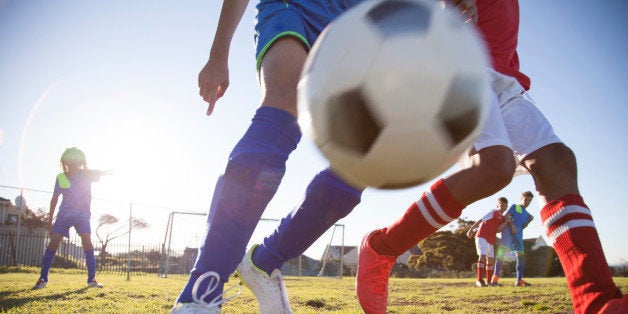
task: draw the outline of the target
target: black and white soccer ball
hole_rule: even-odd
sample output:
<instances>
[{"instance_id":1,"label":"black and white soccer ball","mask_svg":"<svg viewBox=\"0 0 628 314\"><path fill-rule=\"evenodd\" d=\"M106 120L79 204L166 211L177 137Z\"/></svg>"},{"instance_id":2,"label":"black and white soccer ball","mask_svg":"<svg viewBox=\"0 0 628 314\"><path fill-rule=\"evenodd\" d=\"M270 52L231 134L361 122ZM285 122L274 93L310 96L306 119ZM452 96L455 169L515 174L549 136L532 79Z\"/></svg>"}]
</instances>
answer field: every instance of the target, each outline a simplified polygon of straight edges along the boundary
<instances>
[{"instance_id":1,"label":"black and white soccer ball","mask_svg":"<svg viewBox=\"0 0 628 314\"><path fill-rule=\"evenodd\" d=\"M361 3L336 19L324 30L310 52L299 83L298 98L302 123L309 124L315 142L329 162L332 169L348 183L356 186L389 189L409 187L427 182L451 167L479 135L488 110L489 95L487 58L482 41L471 25L465 24L455 12L444 10L433 0L372 0Z\"/></svg>"}]
</instances>

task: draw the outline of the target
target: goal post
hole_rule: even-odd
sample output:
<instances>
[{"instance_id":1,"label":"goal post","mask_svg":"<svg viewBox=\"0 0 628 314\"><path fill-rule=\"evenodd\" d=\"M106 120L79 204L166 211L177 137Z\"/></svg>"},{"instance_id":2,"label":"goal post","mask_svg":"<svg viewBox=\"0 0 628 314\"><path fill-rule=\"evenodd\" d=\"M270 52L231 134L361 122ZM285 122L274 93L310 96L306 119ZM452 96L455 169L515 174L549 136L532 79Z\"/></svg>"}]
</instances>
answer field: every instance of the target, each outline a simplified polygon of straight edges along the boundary
<instances>
[{"instance_id":1,"label":"goal post","mask_svg":"<svg viewBox=\"0 0 628 314\"><path fill-rule=\"evenodd\" d=\"M207 228L205 219L200 220L194 216L207 216L208 213L176 211L172 211L168 217L161 247L161 255L158 276L166 278L171 273L187 273L192 268L197 257L200 237L199 233L205 233ZM282 268L282 273L286 276L321 276L342 278L344 270L344 242L345 224L335 224L319 237L312 247L317 248L324 248L323 254L316 256L307 256L303 254L286 262ZM267 236L277 228L281 220L272 218L261 218L254 232L248 245L261 242ZM335 254L329 255L332 250Z\"/></svg>"}]
</instances>

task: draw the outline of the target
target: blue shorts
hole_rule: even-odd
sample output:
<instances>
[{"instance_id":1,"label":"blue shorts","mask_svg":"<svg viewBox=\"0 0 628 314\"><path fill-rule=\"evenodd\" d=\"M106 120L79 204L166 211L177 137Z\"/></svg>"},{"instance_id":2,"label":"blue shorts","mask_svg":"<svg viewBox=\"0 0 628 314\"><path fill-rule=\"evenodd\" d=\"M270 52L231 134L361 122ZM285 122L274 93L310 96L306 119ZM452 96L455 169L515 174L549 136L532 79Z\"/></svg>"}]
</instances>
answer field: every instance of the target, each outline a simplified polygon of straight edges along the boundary
<instances>
[{"instance_id":1,"label":"blue shorts","mask_svg":"<svg viewBox=\"0 0 628 314\"><path fill-rule=\"evenodd\" d=\"M524 251L523 239L522 236L514 235L509 232L502 232L501 242L500 246L504 247L512 251L523 253Z\"/></svg>"},{"instance_id":2,"label":"blue shorts","mask_svg":"<svg viewBox=\"0 0 628 314\"><path fill-rule=\"evenodd\" d=\"M69 238L69 228L74 227L78 235L87 234L91 234L90 218L80 217L82 218L67 218L63 217L61 218L57 218L53 226L53 233L62 235Z\"/></svg>"},{"instance_id":3,"label":"blue shorts","mask_svg":"<svg viewBox=\"0 0 628 314\"><path fill-rule=\"evenodd\" d=\"M324 28L336 17L362 0L271 0L262 0L256 5L257 12L254 38L256 47L256 65L258 72L261 66L261 62L266 52L275 41L284 36L293 36L300 40L304 45L308 51L316 40Z\"/></svg>"}]
</instances>

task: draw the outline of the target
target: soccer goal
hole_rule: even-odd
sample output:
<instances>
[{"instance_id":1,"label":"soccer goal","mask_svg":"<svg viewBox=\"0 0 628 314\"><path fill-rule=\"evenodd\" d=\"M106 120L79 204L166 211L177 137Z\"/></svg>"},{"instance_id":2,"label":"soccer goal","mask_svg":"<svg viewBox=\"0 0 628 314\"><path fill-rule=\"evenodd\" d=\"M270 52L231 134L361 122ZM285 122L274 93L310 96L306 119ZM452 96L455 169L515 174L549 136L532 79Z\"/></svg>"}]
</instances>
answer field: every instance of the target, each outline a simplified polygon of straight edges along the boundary
<instances>
[{"instance_id":1,"label":"soccer goal","mask_svg":"<svg viewBox=\"0 0 628 314\"><path fill-rule=\"evenodd\" d=\"M162 245L159 272L159 277L166 277L170 274L187 274L192 268L196 260L200 243L204 240L206 228L206 213L174 211L168 217ZM313 276L336 277L341 278L343 274L346 249L344 245L344 236L345 226L341 224L336 224L324 233L311 247L305 254L285 262L281 270L284 276ZM278 227L280 220L271 218L261 218L248 244L247 249L255 244L262 243L264 237L269 235ZM308 252L311 256L307 256Z\"/></svg>"}]
</instances>

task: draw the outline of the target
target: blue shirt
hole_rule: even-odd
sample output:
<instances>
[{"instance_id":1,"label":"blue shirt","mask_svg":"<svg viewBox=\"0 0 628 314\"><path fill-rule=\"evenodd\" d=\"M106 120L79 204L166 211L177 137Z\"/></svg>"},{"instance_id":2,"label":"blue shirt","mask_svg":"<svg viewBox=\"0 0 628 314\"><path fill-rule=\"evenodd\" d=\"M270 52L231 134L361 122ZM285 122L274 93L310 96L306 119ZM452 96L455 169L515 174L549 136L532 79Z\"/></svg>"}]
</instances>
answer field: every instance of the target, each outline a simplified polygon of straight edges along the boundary
<instances>
[{"instance_id":1,"label":"blue shirt","mask_svg":"<svg viewBox=\"0 0 628 314\"><path fill-rule=\"evenodd\" d=\"M91 214L90 208L92 195L91 194L91 183L98 180L99 177L93 172L88 170L83 170L71 177L67 177L64 173L60 173L55 180L54 195L62 195L62 200L57 217L60 218L89 218Z\"/></svg>"},{"instance_id":2,"label":"blue shirt","mask_svg":"<svg viewBox=\"0 0 628 314\"><path fill-rule=\"evenodd\" d=\"M509 214L513 219L513 224L518 231L518 235L522 236L523 225L525 225L528 221L531 216L523 205L511 205L504 215L505 216ZM503 230L510 232L510 227Z\"/></svg>"}]
</instances>

